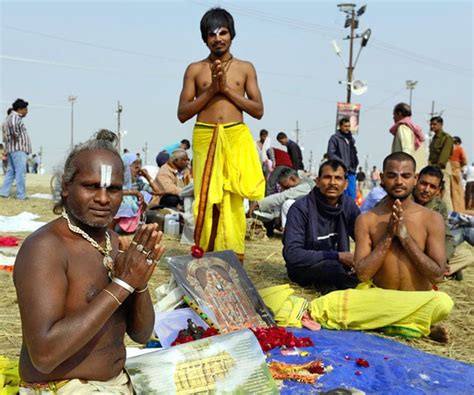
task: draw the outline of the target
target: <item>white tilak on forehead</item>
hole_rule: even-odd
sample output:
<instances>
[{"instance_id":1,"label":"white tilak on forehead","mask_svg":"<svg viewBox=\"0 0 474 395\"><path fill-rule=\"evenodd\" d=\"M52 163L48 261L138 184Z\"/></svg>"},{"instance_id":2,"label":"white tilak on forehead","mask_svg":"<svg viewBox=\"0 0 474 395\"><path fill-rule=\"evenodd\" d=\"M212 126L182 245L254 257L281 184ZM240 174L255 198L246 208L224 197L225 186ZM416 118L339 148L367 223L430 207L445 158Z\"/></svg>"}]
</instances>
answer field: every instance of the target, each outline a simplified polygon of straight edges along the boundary
<instances>
[{"instance_id":1,"label":"white tilak on forehead","mask_svg":"<svg viewBox=\"0 0 474 395\"><path fill-rule=\"evenodd\" d=\"M224 28L225 27L220 27L215 29L214 30L213 32L215 35L219 35Z\"/></svg>"},{"instance_id":2,"label":"white tilak on forehead","mask_svg":"<svg viewBox=\"0 0 474 395\"><path fill-rule=\"evenodd\" d=\"M100 187L104 187L106 188L110 186L111 184L112 170L112 166L110 165L101 164L100 166L101 176Z\"/></svg>"}]
</instances>

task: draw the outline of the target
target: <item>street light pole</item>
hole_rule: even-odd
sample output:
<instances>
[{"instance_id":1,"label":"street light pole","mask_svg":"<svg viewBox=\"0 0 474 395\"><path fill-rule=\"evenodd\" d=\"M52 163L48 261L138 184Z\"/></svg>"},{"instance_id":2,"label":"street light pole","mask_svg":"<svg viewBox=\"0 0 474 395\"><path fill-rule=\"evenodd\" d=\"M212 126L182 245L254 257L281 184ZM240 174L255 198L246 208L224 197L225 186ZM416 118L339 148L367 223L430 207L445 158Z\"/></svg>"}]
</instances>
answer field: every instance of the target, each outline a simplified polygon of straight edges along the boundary
<instances>
[{"instance_id":1,"label":"street light pole","mask_svg":"<svg viewBox=\"0 0 474 395\"><path fill-rule=\"evenodd\" d=\"M70 139L71 137L70 144L71 150L73 149L74 145L74 103L77 98L77 96L71 95L68 98L68 100L71 104L71 134Z\"/></svg>"},{"instance_id":2,"label":"street light pole","mask_svg":"<svg viewBox=\"0 0 474 395\"><path fill-rule=\"evenodd\" d=\"M361 52L362 48L366 46L371 34L371 30L368 29L361 35L354 33L359 26L359 17L365 13L366 9L366 5L362 6L356 11L355 9L356 5L352 3L343 3L337 5L340 11L345 13L347 15L344 26L346 28L350 27L350 34L345 39L349 39L349 60L347 68L347 79L346 83L347 97L346 102L350 104L351 100L352 88L354 70ZM355 61L355 64L353 60L353 49L354 39L358 39L361 38L361 45ZM335 42L332 43L337 55L340 56L341 51Z\"/></svg>"},{"instance_id":3,"label":"street light pole","mask_svg":"<svg viewBox=\"0 0 474 395\"><path fill-rule=\"evenodd\" d=\"M351 26L350 35L349 40L350 38L349 60L347 78L347 103L351 103L352 78L353 80L353 44L354 39L355 19L355 10L353 7L351 14Z\"/></svg>"},{"instance_id":4,"label":"street light pole","mask_svg":"<svg viewBox=\"0 0 474 395\"><path fill-rule=\"evenodd\" d=\"M406 83L406 88L410 91L409 96L409 104L411 108L412 106L412 95L413 91L416 86L418 82L418 81L411 80L407 80Z\"/></svg>"}]
</instances>

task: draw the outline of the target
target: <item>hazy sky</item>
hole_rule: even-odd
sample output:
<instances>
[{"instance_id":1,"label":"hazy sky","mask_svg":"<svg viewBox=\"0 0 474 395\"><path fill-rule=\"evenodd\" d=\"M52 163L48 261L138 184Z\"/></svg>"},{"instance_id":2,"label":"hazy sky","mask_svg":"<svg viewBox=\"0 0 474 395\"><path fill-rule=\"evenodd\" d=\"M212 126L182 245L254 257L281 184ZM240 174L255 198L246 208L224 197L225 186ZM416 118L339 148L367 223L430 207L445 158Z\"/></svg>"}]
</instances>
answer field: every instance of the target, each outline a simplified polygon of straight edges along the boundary
<instances>
[{"instance_id":1,"label":"hazy sky","mask_svg":"<svg viewBox=\"0 0 474 395\"><path fill-rule=\"evenodd\" d=\"M47 170L63 159L70 145L70 105L66 98L72 94L78 96L74 108L75 142L83 141L99 128L117 129L117 100L123 105L121 128L127 131L122 146L138 153L147 141L149 149L148 162L153 163L157 151L165 145L191 136L194 120L180 124L175 115L185 67L191 62L205 57L209 54L200 36L199 23L204 11L219 4L234 15L237 33L232 46L233 56L251 61L256 67L265 107L264 117L259 121L245 117L255 137L261 128L267 128L274 142L277 131L285 131L293 138L297 120L301 129L300 138L306 165L312 150L316 165L327 148L327 142L334 129L337 102L346 99L345 87L337 82L345 81L348 52L347 29L343 28L345 15L337 9L337 2L257 1L222 2L206 1L134 1L28 2L18 1L1 1L1 70L0 109L4 114L12 101L20 97L30 102L30 112L25 121L36 153L42 145ZM362 96L353 96L352 101L362 105L359 134L356 138L361 165L368 154L368 165L379 165L389 152L392 138L388 131L392 123L392 110L395 103L409 100L409 92L405 87L405 80L418 80L413 94L414 119L427 132L431 104L435 100L435 112L444 110L445 130L462 138L470 161L474 161L473 112L473 2L435 1L408 2L367 1L367 11L360 19L359 33L371 27L372 35L367 47L361 51L354 78L367 81L369 90ZM330 43L335 39L342 50L343 63L336 55ZM357 54L360 44L356 40L354 48Z\"/></svg>"}]
</instances>

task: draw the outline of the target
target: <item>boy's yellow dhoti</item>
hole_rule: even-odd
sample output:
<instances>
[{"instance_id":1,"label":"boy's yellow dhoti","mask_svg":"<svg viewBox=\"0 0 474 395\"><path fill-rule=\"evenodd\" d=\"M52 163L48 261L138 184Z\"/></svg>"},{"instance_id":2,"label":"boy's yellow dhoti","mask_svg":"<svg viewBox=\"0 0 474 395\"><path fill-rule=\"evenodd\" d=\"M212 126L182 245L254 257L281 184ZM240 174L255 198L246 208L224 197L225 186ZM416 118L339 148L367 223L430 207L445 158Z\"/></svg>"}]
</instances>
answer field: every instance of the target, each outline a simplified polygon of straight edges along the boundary
<instances>
[{"instance_id":1,"label":"boy's yellow dhoti","mask_svg":"<svg viewBox=\"0 0 474 395\"><path fill-rule=\"evenodd\" d=\"M197 122L193 132L193 170L195 197L194 210L196 224L194 237L195 243L205 251L216 251L230 249L239 254L244 254L246 225L243 199L260 200L264 197L265 181L255 145L248 127L242 123L218 124L219 125Z\"/></svg>"}]
</instances>

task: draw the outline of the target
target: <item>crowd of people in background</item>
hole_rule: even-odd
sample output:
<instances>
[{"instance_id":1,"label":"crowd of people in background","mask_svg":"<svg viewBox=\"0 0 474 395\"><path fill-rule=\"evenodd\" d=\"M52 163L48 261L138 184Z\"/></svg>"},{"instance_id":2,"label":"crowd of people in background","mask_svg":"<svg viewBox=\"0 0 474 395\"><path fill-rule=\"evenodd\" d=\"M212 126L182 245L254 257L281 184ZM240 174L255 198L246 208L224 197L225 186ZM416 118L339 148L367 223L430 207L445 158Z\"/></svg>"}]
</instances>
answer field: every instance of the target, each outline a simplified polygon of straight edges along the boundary
<instances>
[{"instance_id":1,"label":"crowd of people in background","mask_svg":"<svg viewBox=\"0 0 474 395\"><path fill-rule=\"evenodd\" d=\"M128 149L124 149L122 158L125 164L125 175L132 178L126 183L124 200L113 227L120 232L132 233L140 222L158 221L163 225L163 216L158 215L160 209L167 208L185 214L184 196L194 200L193 166L188 151L193 152L190 140L184 139L159 149L156 157L157 168L143 163L139 153L131 154ZM446 207L446 214L472 215L474 207L474 163L469 164L460 136L452 136L443 129L444 121L440 116L433 117L429 124L433 137L430 143L426 142L421 127L413 123L410 105L399 103L394 107L393 114L394 125L389 130L393 137L391 152L404 152L415 158L418 174L429 165L439 169L443 176L437 189L437 198L442 199ZM274 144L268 130L262 129L254 144L265 180L264 197L246 204L247 217L252 217L262 221L269 237L276 231L284 232L290 207L299 199L305 197L316 184L318 177L305 169L302 149L296 141L291 140L285 132L277 132ZM329 136L326 151L320 163L337 160L346 167L347 187L342 192L356 202L362 213L371 210L387 195L382 183L380 170L374 165L370 171L360 166L355 139L350 130L350 119L341 117L335 133ZM8 198L13 182L17 181L17 199L26 199L25 173L38 173L41 162L41 154L31 154L31 144L23 120L28 112L28 103L19 98L13 104L2 127L4 144L0 144L0 154L3 172L5 176L0 196ZM193 218L192 205L188 207L188 218ZM189 228L194 228L194 221L190 221Z\"/></svg>"}]
</instances>

